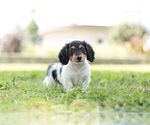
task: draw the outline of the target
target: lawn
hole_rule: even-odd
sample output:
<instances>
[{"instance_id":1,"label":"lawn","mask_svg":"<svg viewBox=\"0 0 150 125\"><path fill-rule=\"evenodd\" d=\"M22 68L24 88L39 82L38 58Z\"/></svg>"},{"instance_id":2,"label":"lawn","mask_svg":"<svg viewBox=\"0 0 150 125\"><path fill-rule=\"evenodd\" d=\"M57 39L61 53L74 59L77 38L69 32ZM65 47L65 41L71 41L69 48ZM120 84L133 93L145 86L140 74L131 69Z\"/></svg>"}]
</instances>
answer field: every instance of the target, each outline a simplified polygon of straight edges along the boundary
<instances>
[{"instance_id":1,"label":"lawn","mask_svg":"<svg viewBox=\"0 0 150 125\"><path fill-rule=\"evenodd\" d=\"M66 92L60 85L56 88L46 88L41 84L45 76L45 70L48 65L40 64L35 65L31 64L25 65L17 64L1 64L0 67L2 67L0 73L0 111L3 117L3 113L7 113L13 112L18 113L18 112L23 113L21 116L27 115L28 117L29 113L38 113L50 113L49 115L43 114L41 115L48 117L55 116L51 114L52 113L59 113L59 118L61 113L78 113L82 114L83 113L96 113L101 112L108 115L109 114L105 112L125 112L150 113L150 70L148 70L150 65L93 65L92 68L91 84L86 92L82 92L80 86L76 86L72 91ZM47 120L42 117L42 123ZM16 117L19 117L21 115L16 113ZM85 115L84 115L87 120L89 117ZM38 115L36 119L42 116L40 115ZM94 120L96 117L92 115ZM31 68L26 69L30 66ZM5 116L9 117L8 114ZM79 116L79 114L75 117ZM68 117L68 115L64 117ZM91 115L90 119L92 119Z\"/></svg>"}]
</instances>

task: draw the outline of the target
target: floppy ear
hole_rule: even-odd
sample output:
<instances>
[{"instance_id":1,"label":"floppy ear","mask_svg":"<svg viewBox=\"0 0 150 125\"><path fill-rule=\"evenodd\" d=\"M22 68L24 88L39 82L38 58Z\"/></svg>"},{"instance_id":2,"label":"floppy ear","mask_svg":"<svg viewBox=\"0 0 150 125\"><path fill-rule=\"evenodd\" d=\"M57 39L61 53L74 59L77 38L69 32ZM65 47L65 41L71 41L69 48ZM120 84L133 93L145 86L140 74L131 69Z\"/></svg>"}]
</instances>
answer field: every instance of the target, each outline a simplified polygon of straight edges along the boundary
<instances>
[{"instance_id":1,"label":"floppy ear","mask_svg":"<svg viewBox=\"0 0 150 125\"><path fill-rule=\"evenodd\" d=\"M93 50L93 49L90 44L89 44L84 41L85 47L86 48L87 60L90 60L88 61L93 62L95 58L95 54Z\"/></svg>"},{"instance_id":2,"label":"floppy ear","mask_svg":"<svg viewBox=\"0 0 150 125\"><path fill-rule=\"evenodd\" d=\"M59 57L58 55L59 59L59 61L64 65L66 65L68 63L69 59L69 44L66 44L61 50L59 53Z\"/></svg>"}]
</instances>

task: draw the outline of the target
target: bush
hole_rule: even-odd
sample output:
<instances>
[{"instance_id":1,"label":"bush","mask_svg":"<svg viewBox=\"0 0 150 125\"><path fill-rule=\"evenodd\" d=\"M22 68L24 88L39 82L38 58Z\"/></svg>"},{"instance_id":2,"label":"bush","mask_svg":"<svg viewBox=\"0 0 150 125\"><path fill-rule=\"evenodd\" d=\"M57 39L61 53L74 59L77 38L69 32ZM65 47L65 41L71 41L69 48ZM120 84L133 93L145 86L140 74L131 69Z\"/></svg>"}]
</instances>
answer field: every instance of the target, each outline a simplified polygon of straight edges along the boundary
<instances>
[{"instance_id":1,"label":"bush","mask_svg":"<svg viewBox=\"0 0 150 125\"><path fill-rule=\"evenodd\" d=\"M103 41L102 37L101 39L100 37L97 42L97 43L101 44Z\"/></svg>"},{"instance_id":2,"label":"bush","mask_svg":"<svg viewBox=\"0 0 150 125\"><path fill-rule=\"evenodd\" d=\"M124 42L128 41L132 41L132 39L136 37L138 39L142 39L147 32L146 30L142 25L138 24L122 24L120 25L119 25L113 28L112 30L111 39L114 41Z\"/></svg>"},{"instance_id":3,"label":"bush","mask_svg":"<svg viewBox=\"0 0 150 125\"><path fill-rule=\"evenodd\" d=\"M19 52L21 52L21 43L23 38L22 34L15 33L17 34L12 34L6 35L2 42L3 42L2 47L2 51L4 52L11 53L16 52L14 53Z\"/></svg>"},{"instance_id":4,"label":"bush","mask_svg":"<svg viewBox=\"0 0 150 125\"><path fill-rule=\"evenodd\" d=\"M119 25L113 28L110 36L111 40L115 42L121 42L119 43L123 42L121 43L129 42L131 46L132 50L131 53L135 55L141 53L142 55L143 51L143 47L145 39L147 35L148 34L146 30L142 25L138 24L122 24L120 25Z\"/></svg>"}]
</instances>

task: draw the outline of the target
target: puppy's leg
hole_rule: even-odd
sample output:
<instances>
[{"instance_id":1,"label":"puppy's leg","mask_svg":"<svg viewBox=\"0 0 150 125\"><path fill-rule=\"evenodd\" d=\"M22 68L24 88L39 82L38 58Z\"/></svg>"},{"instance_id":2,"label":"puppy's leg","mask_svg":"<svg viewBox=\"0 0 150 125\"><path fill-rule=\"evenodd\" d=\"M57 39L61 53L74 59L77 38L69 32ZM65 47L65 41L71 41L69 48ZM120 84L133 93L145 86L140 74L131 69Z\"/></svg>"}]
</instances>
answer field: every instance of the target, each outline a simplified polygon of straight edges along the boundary
<instances>
[{"instance_id":1,"label":"puppy's leg","mask_svg":"<svg viewBox=\"0 0 150 125\"><path fill-rule=\"evenodd\" d=\"M43 86L44 85L48 87L50 87L54 82L53 78L50 76L46 76L43 82Z\"/></svg>"},{"instance_id":2,"label":"puppy's leg","mask_svg":"<svg viewBox=\"0 0 150 125\"><path fill-rule=\"evenodd\" d=\"M89 86L91 80L92 79L89 78L85 79L82 83L82 90L83 92L86 91L86 90Z\"/></svg>"},{"instance_id":3,"label":"puppy's leg","mask_svg":"<svg viewBox=\"0 0 150 125\"><path fill-rule=\"evenodd\" d=\"M63 85L67 92L70 91L72 90L70 89L74 86L73 85L71 81L65 81L64 83L66 84L63 84Z\"/></svg>"}]
</instances>

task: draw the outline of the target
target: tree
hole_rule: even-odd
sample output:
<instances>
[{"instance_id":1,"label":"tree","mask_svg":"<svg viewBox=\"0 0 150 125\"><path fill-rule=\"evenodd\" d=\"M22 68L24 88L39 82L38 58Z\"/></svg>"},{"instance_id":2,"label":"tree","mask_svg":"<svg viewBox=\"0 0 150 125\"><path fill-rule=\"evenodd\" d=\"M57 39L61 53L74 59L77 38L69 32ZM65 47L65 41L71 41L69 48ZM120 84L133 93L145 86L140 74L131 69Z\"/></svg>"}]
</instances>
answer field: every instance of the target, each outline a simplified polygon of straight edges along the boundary
<instances>
[{"instance_id":1,"label":"tree","mask_svg":"<svg viewBox=\"0 0 150 125\"><path fill-rule=\"evenodd\" d=\"M120 25L119 25L113 28L112 32L110 36L111 40L115 42L123 42L121 43L125 42L123 43L127 42L130 43L132 50L134 54L141 53L143 53L143 46L145 41L145 37L146 37L148 33L144 27L142 25L138 24L122 24Z\"/></svg>"},{"instance_id":2,"label":"tree","mask_svg":"<svg viewBox=\"0 0 150 125\"><path fill-rule=\"evenodd\" d=\"M38 26L35 21L36 20L32 20L28 26L27 29L28 34L29 38L32 42L36 42L38 38Z\"/></svg>"},{"instance_id":3,"label":"tree","mask_svg":"<svg viewBox=\"0 0 150 125\"><path fill-rule=\"evenodd\" d=\"M142 39L147 32L146 30L142 25L138 24L123 24L119 25L113 28L112 31L111 38L113 41L122 42L132 41L133 38Z\"/></svg>"}]
</instances>

